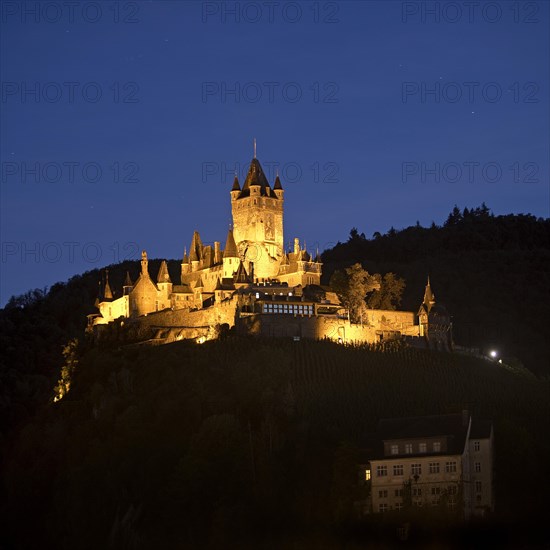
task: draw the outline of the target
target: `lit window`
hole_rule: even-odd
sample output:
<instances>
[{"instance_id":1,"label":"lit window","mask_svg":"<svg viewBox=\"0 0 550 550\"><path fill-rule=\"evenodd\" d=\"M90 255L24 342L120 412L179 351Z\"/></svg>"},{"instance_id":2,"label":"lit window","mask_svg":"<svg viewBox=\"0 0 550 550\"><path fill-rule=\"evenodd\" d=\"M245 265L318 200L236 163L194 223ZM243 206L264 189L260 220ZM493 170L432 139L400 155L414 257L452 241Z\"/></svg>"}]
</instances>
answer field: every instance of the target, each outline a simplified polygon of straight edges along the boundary
<instances>
[{"instance_id":1,"label":"lit window","mask_svg":"<svg viewBox=\"0 0 550 550\"><path fill-rule=\"evenodd\" d=\"M405 453L408 454L412 454L413 450L413 447L411 443L407 443L406 445L405 443Z\"/></svg>"},{"instance_id":2,"label":"lit window","mask_svg":"<svg viewBox=\"0 0 550 550\"><path fill-rule=\"evenodd\" d=\"M457 465L456 461L451 461L453 462L446 462L446 466L445 469L446 473L456 473L457 469Z\"/></svg>"},{"instance_id":3,"label":"lit window","mask_svg":"<svg viewBox=\"0 0 550 550\"><path fill-rule=\"evenodd\" d=\"M398 445L394 444L395 445L391 445L391 447L390 451L392 455L397 455L399 451L399 449Z\"/></svg>"},{"instance_id":4,"label":"lit window","mask_svg":"<svg viewBox=\"0 0 550 550\"><path fill-rule=\"evenodd\" d=\"M475 484L475 489L476 493L481 493L482 491L482 482L480 481L476 481Z\"/></svg>"},{"instance_id":5,"label":"lit window","mask_svg":"<svg viewBox=\"0 0 550 550\"><path fill-rule=\"evenodd\" d=\"M480 442L478 441L474 441L474 451L479 452L480 450Z\"/></svg>"},{"instance_id":6,"label":"lit window","mask_svg":"<svg viewBox=\"0 0 550 550\"><path fill-rule=\"evenodd\" d=\"M393 475L396 476L403 476L404 474L404 470L403 465L394 465L393 468Z\"/></svg>"},{"instance_id":7,"label":"lit window","mask_svg":"<svg viewBox=\"0 0 550 550\"><path fill-rule=\"evenodd\" d=\"M437 462L430 462L429 465L429 473L432 474L436 474L440 472L440 464Z\"/></svg>"},{"instance_id":8,"label":"lit window","mask_svg":"<svg viewBox=\"0 0 550 550\"><path fill-rule=\"evenodd\" d=\"M427 444L425 443L420 443L419 446L419 452L422 453L426 453L427 451Z\"/></svg>"},{"instance_id":9,"label":"lit window","mask_svg":"<svg viewBox=\"0 0 550 550\"><path fill-rule=\"evenodd\" d=\"M379 498L387 498L388 496L388 491L386 490L380 490L379 493Z\"/></svg>"},{"instance_id":10,"label":"lit window","mask_svg":"<svg viewBox=\"0 0 550 550\"><path fill-rule=\"evenodd\" d=\"M417 463L413 463L412 465L411 463L411 475L421 475L421 464Z\"/></svg>"},{"instance_id":11,"label":"lit window","mask_svg":"<svg viewBox=\"0 0 550 550\"><path fill-rule=\"evenodd\" d=\"M440 452L441 450L441 443L438 441L433 443L433 451L436 452Z\"/></svg>"},{"instance_id":12,"label":"lit window","mask_svg":"<svg viewBox=\"0 0 550 550\"><path fill-rule=\"evenodd\" d=\"M476 473L480 473L481 471L481 463L479 462L475 462L474 467Z\"/></svg>"},{"instance_id":13,"label":"lit window","mask_svg":"<svg viewBox=\"0 0 550 550\"><path fill-rule=\"evenodd\" d=\"M371 471L370 469L366 469L365 472L365 481L370 481L371 477Z\"/></svg>"},{"instance_id":14,"label":"lit window","mask_svg":"<svg viewBox=\"0 0 550 550\"><path fill-rule=\"evenodd\" d=\"M387 466L383 466L379 465L378 467L377 465L377 477L383 477L387 476Z\"/></svg>"}]
</instances>

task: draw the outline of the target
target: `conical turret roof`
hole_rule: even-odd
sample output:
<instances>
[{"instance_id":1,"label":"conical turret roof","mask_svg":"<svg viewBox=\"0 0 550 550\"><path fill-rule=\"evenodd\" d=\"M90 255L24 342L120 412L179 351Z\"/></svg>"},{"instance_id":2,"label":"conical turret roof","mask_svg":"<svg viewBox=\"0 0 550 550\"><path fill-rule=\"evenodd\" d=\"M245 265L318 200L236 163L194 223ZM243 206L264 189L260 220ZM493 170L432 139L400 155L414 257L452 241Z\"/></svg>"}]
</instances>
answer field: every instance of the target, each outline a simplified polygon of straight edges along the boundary
<instances>
[{"instance_id":1,"label":"conical turret roof","mask_svg":"<svg viewBox=\"0 0 550 550\"><path fill-rule=\"evenodd\" d=\"M231 190L234 191L239 191L241 190L238 179L237 175L235 175L233 185Z\"/></svg>"},{"instance_id":2,"label":"conical turret roof","mask_svg":"<svg viewBox=\"0 0 550 550\"><path fill-rule=\"evenodd\" d=\"M108 275L109 273L108 269L105 270L106 275L104 292L104 296L103 296L105 301L111 300L113 299L113 295L112 291L110 287Z\"/></svg>"},{"instance_id":3,"label":"conical turret roof","mask_svg":"<svg viewBox=\"0 0 550 550\"><path fill-rule=\"evenodd\" d=\"M225 247L223 255L224 258L234 258L238 257L238 252L236 244L234 238L232 229L229 229L228 233Z\"/></svg>"},{"instance_id":4,"label":"conical turret roof","mask_svg":"<svg viewBox=\"0 0 550 550\"><path fill-rule=\"evenodd\" d=\"M194 231L190 249L190 260L191 262L200 260L202 255L202 242L198 231Z\"/></svg>"},{"instance_id":5,"label":"conical turret roof","mask_svg":"<svg viewBox=\"0 0 550 550\"><path fill-rule=\"evenodd\" d=\"M133 285L133 283L129 274L129 271L127 271L124 283L124 287L132 287Z\"/></svg>"},{"instance_id":6,"label":"conical turret roof","mask_svg":"<svg viewBox=\"0 0 550 550\"><path fill-rule=\"evenodd\" d=\"M171 281L167 266L167 261L163 260L159 269L158 275L157 278L157 283L171 283Z\"/></svg>"},{"instance_id":7,"label":"conical turret roof","mask_svg":"<svg viewBox=\"0 0 550 550\"><path fill-rule=\"evenodd\" d=\"M277 174L274 185L274 189L279 190L283 190L282 185L280 181L279 175Z\"/></svg>"}]
</instances>

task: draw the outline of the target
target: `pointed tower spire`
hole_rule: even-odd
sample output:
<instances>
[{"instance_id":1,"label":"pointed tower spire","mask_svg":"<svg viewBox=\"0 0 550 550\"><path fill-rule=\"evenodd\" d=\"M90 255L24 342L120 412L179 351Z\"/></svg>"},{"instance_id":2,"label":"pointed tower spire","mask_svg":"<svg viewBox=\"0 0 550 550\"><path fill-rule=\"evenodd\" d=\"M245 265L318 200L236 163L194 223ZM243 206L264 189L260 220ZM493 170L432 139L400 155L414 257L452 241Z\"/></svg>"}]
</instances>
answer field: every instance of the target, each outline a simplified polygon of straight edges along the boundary
<instances>
[{"instance_id":1,"label":"pointed tower spire","mask_svg":"<svg viewBox=\"0 0 550 550\"><path fill-rule=\"evenodd\" d=\"M223 258L238 258L238 253L237 248L233 234L233 230L229 228L225 248L223 254Z\"/></svg>"},{"instance_id":2,"label":"pointed tower spire","mask_svg":"<svg viewBox=\"0 0 550 550\"><path fill-rule=\"evenodd\" d=\"M105 301L113 299L113 295L109 284L109 271L107 268L105 271L105 282L104 295L104 299Z\"/></svg>"},{"instance_id":3,"label":"pointed tower spire","mask_svg":"<svg viewBox=\"0 0 550 550\"><path fill-rule=\"evenodd\" d=\"M129 274L129 270L128 272L127 270L124 285L126 287L132 287L133 285L133 283Z\"/></svg>"},{"instance_id":4,"label":"pointed tower spire","mask_svg":"<svg viewBox=\"0 0 550 550\"><path fill-rule=\"evenodd\" d=\"M167 264L166 260L163 260L159 269L157 280L158 283L171 283L171 281L167 266Z\"/></svg>"},{"instance_id":5,"label":"pointed tower spire","mask_svg":"<svg viewBox=\"0 0 550 550\"><path fill-rule=\"evenodd\" d=\"M257 157L256 152L256 138L254 138L254 159L258 158Z\"/></svg>"}]
</instances>

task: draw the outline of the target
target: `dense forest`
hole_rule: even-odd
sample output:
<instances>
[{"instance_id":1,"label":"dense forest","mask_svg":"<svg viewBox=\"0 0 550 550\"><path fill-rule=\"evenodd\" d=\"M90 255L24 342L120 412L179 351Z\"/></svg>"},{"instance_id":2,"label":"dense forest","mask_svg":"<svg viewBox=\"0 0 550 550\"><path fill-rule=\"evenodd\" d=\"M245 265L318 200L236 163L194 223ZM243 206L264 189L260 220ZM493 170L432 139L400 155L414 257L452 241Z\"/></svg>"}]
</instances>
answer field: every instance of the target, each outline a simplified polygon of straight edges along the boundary
<instances>
[{"instance_id":1,"label":"dense forest","mask_svg":"<svg viewBox=\"0 0 550 550\"><path fill-rule=\"evenodd\" d=\"M333 343L242 338L229 333L223 339L199 345L187 341L160 347L95 347L83 337L87 314L93 313L101 272L91 271L44 291L36 290L12 299L0 313L0 494L0 548L329 548L394 547L395 528L406 516L356 520L352 502L365 496L356 478L365 438L381 417L455 412L467 405L473 413L494 419L496 448L496 515L486 524L459 528L450 517L417 517L410 541L440 547L474 547L485 540L512 548L549 544L550 539L545 522L547 497L550 490L549 392L548 361L550 222L529 216L492 216L484 206L470 211L453 210L443 227L413 227L367 238L353 229L349 240L324 253L325 276L358 262L371 273L393 273L407 281L401 308L417 309L428 273L438 301L444 302L454 318L455 341L467 347L496 346L507 359L503 364L458 353L429 352L394 344L384 348L341 346ZM120 290L127 269L136 279L140 263L127 262L109 267L112 289ZM168 264L172 279L177 280L179 261ZM61 377L66 396L56 403ZM153 276L161 262L150 261Z\"/></svg>"}]
</instances>

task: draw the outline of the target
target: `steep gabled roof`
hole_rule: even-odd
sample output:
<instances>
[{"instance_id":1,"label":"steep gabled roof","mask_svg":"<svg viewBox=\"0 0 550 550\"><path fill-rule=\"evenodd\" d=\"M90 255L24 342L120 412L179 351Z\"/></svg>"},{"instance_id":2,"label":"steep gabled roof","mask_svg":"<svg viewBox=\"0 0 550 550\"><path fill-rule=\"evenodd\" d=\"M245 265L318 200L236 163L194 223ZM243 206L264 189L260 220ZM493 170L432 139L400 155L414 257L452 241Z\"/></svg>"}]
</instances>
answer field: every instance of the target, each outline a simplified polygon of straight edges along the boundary
<instances>
[{"instance_id":1,"label":"steep gabled roof","mask_svg":"<svg viewBox=\"0 0 550 550\"><path fill-rule=\"evenodd\" d=\"M241 261L237 270L234 277L234 282L237 283L243 284L247 284L252 282L249 277L247 272L242 261Z\"/></svg>"},{"instance_id":2,"label":"steep gabled roof","mask_svg":"<svg viewBox=\"0 0 550 550\"><path fill-rule=\"evenodd\" d=\"M241 191L239 198L249 196L250 192L250 187L257 186L261 187L260 195L276 198L276 195L269 185L268 181L258 159L253 158L250 165L249 170Z\"/></svg>"},{"instance_id":3,"label":"steep gabled roof","mask_svg":"<svg viewBox=\"0 0 550 550\"><path fill-rule=\"evenodd\" d=\"M124 283L124 287L129 287L133 286L133 283L129 274L129 271L127 271L126 274L125 282Z\"/></svg>"},{"instance_id":4,"label":"steep gabled roof","mask_svg":"<svg viewBox=\"0 0 550 550\"><path fill-rule=\"evenodd\" d=\"M109 272L107 268L105 271L106 276L105 283L104 291L103 295L104 301L108 301L113 299L113 295L109 282Z\"/></svg>"},{"instance_id":5,"label":"steep gabled roof","mask_svg":"<svg viewBox=\"0 0 550 550\"><path fill-rule=\"evenodd\" d=\"M190 261L200 261L202 255L202 251L203 245L198 231L194 231L190 249Z\"/></svg>"},{"instance_id":6,"label":"steep gabled roof","mask_svg":"<svg viewBox=\"0 0 550 550\"><path fill-rule=\"evenodd\" d=\"M166 261L164 260L163 260L159 269L158 275L157 278L157 283L171 283L170 275L169 274Z\"/></svg>"},{"instance_id":7,"label":"steep gabled roof","mask_svg":"<svg viewBox=\"0 0 550 550\"><path fill-rule=\"evenodd\" d=\"M223 254L223 258L234 258L238 257L238 252L232 229L229 229L228 232L225 248Z\"/></svg>"}]
</instances>

